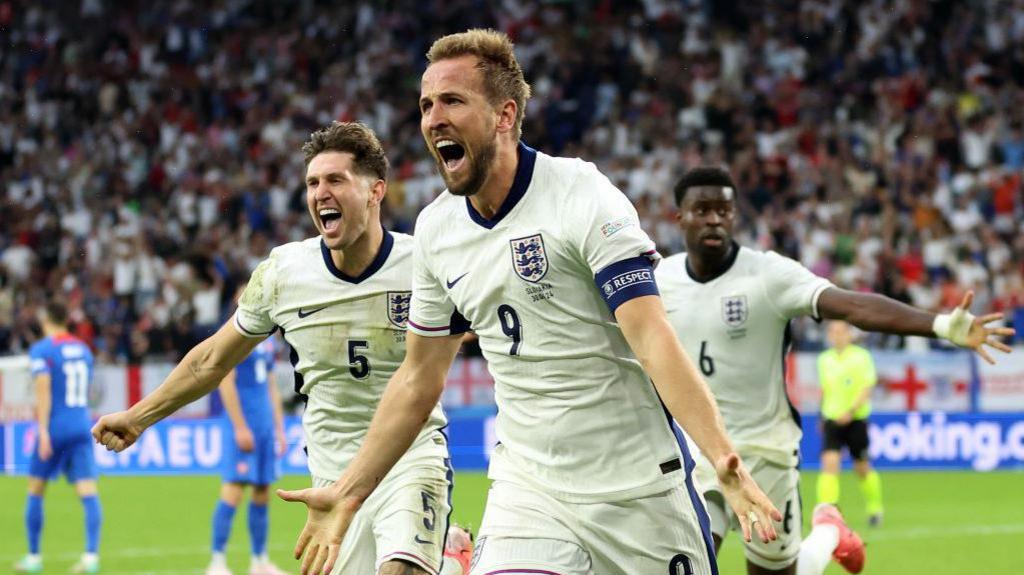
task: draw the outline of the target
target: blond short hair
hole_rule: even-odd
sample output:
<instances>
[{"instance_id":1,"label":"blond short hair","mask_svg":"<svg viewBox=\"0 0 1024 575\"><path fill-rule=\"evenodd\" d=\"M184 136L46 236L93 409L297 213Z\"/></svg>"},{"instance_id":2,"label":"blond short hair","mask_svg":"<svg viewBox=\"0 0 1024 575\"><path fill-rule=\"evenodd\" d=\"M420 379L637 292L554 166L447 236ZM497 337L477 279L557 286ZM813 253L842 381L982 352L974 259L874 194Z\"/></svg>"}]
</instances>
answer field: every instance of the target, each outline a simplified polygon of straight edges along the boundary
<instances>
[{"instance_id":1,"label":"blond short hair","mask_svg":"<svg viewBox=\"0 0 1024 575\"><path fill-rule=\"evenodd\" d=\"M386 180L389 163L379 140L372 129L359 122L335 122L311 134L310 139L302 147L306 166L318 155L325 152L352 153L354 171L360 174Z\"/></svg>"},{"instance_id":2,"label":"blond short hair","mask_svg":"<svg viewBox=\"0 0 1024 575\"><path fill-rule=\"evenodd\" d=\"M486 92L491 103L497 105L506 100L511 99L516 103L517 109L514 130L517 141L521 136L521 127L525 112L526 101L531 97L531 89L515 56L513 43L505 33L489 29L472 29L464 32L445 36L433 42L427 54L427 59L432 64L442 60L468 55L476 56L479 60L477 67L482 73Z\"/></svg>"}]
</instances>

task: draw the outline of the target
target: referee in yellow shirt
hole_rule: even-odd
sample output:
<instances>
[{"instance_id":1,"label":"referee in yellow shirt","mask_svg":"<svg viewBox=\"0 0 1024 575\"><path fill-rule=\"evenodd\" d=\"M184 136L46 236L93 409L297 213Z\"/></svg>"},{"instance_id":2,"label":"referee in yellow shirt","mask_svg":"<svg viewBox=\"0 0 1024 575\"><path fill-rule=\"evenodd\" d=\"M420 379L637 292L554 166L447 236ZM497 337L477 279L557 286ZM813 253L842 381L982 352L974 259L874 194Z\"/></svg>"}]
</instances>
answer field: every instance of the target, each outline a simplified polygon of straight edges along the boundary
<instances>
[{"instance_id":1,"label":"referee in yellow shirt","mask_svg":"<svg viewBox=\"0 0 1024 575\"><path fill-rule=\"evenodd\" d=\"M874 363L868 349L852 344L853 336L849 324L839 320L828 323L827 337L832 348L821 353L818 358L818 372L822 390L821 414L823 422L823 449L821 457L821 470L817 485L817 502L837 504L840 495L839 474L841 467L842 448L846 446L849 450L865 501L870 525L877 526L881 523L883 512L881 483L878 473L872 468L869 457L867 419L871 412L870 395L877 381Z\"/></svg>"}]
</instances>

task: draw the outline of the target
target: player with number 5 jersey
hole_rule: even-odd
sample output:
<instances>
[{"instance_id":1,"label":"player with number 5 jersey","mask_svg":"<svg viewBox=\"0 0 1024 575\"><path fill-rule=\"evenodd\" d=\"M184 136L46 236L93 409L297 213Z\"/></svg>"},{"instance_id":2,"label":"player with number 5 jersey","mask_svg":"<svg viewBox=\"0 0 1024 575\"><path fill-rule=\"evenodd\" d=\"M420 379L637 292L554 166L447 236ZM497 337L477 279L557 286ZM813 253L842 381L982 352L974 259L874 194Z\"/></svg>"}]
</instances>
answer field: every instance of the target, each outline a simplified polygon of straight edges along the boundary
<instances>
[{"instance_id":1,"label":"player with number 5 jersey","mask_svg":"<svg viewBox=\"0 0 1024 575\"><path fill-rule=\"evenodd\" d=\"M279 246L252 273L233 318L212 337L191 351L158 390L127 412L102 418L93 432L99 442L119 451L136 439L142 429L217 385L257 344L279 329L292 349L296 391L308 397L303 422L313 486L332 484L347 468L366 435L386 383L404 358L410 301L413 239L382 228L379 208L386 192L387 159L374 133L361 123L335 123L313 134L305 146L307 206L319 236ZM451 548L452 561L444 561L452 480L447 441L441 430L447 423L437 400L418 423L415 440L391 472L379 478L381 488L367 501L353 521L353 537L345 541L344 560L333 564L333 575L364 575L372 573L412 573L422 575L460 575L469 558L464 549ZM312 489L279 493L287 499L300 499Z\"/></svg>"}]
</instances>

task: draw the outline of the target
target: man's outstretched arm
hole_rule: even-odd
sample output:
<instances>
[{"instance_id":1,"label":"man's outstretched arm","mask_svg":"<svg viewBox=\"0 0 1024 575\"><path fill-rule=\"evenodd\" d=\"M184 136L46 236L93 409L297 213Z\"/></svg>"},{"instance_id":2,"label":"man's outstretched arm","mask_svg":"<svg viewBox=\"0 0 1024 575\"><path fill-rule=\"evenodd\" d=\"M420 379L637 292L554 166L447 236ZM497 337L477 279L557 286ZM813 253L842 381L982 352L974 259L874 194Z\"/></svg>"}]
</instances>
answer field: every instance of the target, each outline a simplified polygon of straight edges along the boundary
<instances>
[{"instance_id":1,"label":"man's outstretched arm","mask_svg":"<svg viewBox=\"0 0 1024 575\"><path fill-rule=\"evenodd\" d=\"M145 429L213 390L237 364L241 362L263 338L252 338L241 335L229 321L214 334L190 350L155 391L127 410L103 416L92 429L94 439L112 451L121 451L132 445Z\"/></svg>"},{"instance_id":2,"label":"man's outstretched arm","mask_svg":"<svg viewBox=\"0 0 1024 575\"><path fill-rule=\"evenodd\" d=\"M301 566L301 574L330 573L338 557L342 540L355 513L407 450L420 432L441 395L448 371L461 343L462 335L424 337L408 332L406 358L388 383L362 445L340 478L331 486L293 491L278 490L278 496L287 501L300 501L308 506L307 521L296 543L294 554L297 559L305 554Z\"/></svg>"},{"instance_id":3,"label":"man's outstretched arm","mask_svg":"<svg viewBox=\"0 0 1024 575\"><path fill-rule=\"evenodd\" d=\"M662 401L671 414L694 440L708 459L713 462L724 494L737 515L745 540L750 541L755 529L764 543L777 537L773 522L782 521L782 516L755 482L743 465L726 434L723 422L711 392L681 345L666 315L660 297L649 295L632 299L621 304L615 311L615 316L627 341L653 382Z\"/></svg>"},{"instance_id":4,"label":"man's outstretched arm","mask_svg":"<svg viewBox=\"0 0 1024 575\"><path fill-rule=\"evenodd\" d=\"M844 320L863 330L905 335L943 338L963 348L972 349L989 363L996 363L984 348L984 344L1008 354L1012 349L997 338L1004 336L1015 335L1015 329L1003 327L988 327L991 323L1003 319L1003 314L995 313L975 318L969 311L974 292L968 292L959 307L947 314L936 314L913 307L880 294L857 292L831 287L824 290L819 297L817 305L819 314L822 318Z\"/></svg>"}]
</instances>

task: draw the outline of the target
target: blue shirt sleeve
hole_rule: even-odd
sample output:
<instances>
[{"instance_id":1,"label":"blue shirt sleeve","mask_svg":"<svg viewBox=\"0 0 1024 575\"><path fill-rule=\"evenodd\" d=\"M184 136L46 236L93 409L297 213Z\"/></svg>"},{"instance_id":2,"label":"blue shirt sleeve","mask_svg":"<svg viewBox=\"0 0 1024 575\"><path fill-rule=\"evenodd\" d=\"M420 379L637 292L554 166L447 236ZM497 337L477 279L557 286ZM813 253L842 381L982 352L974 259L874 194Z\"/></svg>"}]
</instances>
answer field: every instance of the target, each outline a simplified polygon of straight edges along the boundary
<instances>
[{"instance_id":1,"label":"blue shirt sleeve","mask_svg":"<svg viewBox=\"0 0 1024 575\"><path fill-rule=\"evenodd\" d=\"M650 295L660 295L654 277L654 269L652 261L648 257L640 256L619 261L607 266L595 275L595 282L604 300L613 314L618 307L627 301L638 297Z\"/></svg>"},{"instance_id":2,"label":"blue shirt sleeve","mask_svg":"<svg viewBox=\"0 0 1024 575\"><path fill-rule=\"evenodd\" d=\"M50 364L47 356L45 342L38 342L30 348L29 354L30 362L30 370L33 377L44 373L49 374L50 370Z\"/></svg>"}]
</instances>

